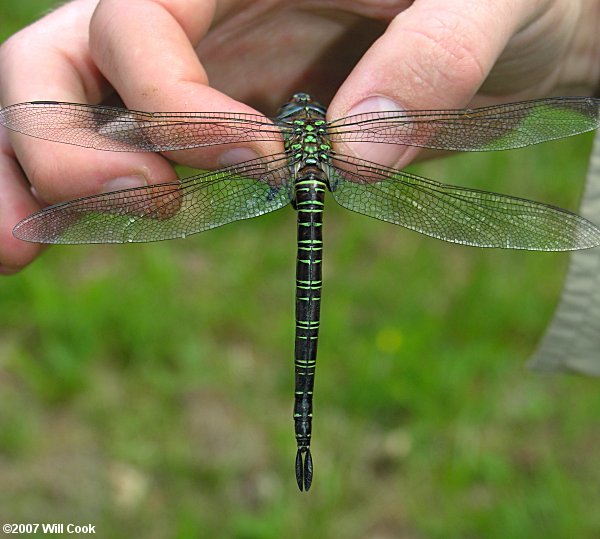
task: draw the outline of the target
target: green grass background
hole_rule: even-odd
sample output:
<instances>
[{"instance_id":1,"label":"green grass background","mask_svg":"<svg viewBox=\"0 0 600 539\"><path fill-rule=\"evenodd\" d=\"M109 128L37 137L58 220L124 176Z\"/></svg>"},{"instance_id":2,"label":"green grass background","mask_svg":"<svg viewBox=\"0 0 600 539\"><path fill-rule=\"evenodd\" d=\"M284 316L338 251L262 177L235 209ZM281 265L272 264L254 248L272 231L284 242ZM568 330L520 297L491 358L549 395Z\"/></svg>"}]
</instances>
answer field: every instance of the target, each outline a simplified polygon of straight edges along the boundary
<instances>
[{"instance_id":1,"label":"green grass background","mask_svg":"<svg viewBox=\"0 0 600 539\"><path fill-rule=\"evenodd\" d=\"M52 248L23 273L0 281L0 522L95 523L98 538L330 538L415 539L600 538L600 394L597 381L573 376L543 377L531 373L524 367L553 312L568 260L565 254L481 250L447 244L343 210L329 198L325 221L324 300L316 392L314 436L315 482L309 495L298 493L293 474L294 443L292 418L295 215L289 208L265 217L231 225L181 241L142 245ZM576 209L592 137L584 136L514 152L458 156L413 167L417 173L448 182L523 196ZM0 3L1 40L29 22L53 1L22 1Z\"/></svg>"}]
</instances>

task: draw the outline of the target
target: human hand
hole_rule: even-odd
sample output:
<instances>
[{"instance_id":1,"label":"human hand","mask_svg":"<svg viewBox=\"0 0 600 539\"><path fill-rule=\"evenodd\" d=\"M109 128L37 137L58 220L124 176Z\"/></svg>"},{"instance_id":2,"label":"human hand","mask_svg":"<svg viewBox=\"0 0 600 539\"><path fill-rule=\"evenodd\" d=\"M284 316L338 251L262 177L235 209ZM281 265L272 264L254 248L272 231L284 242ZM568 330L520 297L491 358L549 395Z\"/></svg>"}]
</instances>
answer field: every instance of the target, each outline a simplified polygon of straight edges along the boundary
<instances>
[{"instance_id":1,"label":"human hand","mask_svg":"<svg viewBox=\"0 0 600 539\"><path fill-rule=\"evenodd\" d=\"M96 103L107 101L115 91L129 108L157 111L254 112L245 102L271 112L295 91L307 91L324 102L331 101L329 118L376 110L377 105L386 110L454 108L531 98L552 94L589 94L597 86L600 48L600 0L565 0L529 1L425 0L388 2L369 0L351 3L335 0L325 3L227 0L216 2L178 0L75 0L9 39L0 49L0 102L3 106L23 101L48 100ZM14 239L11 232L15 223L45 204L99 192L173 180L176 176L167 160L159 155L100 152L23 137L0 128L0 266L6 274L20 269L36 256L40 247ZM389 146L356 144L342 150L382 164L404 166L419 150ZM206 168L219 167L225 147L213 147L180 154L186 163ZM254 152L264 156L282 150L276 143L258 143L227 158L250 159ZM35 189L33 195L26 178Z\"/></svg>"}]
</instances>

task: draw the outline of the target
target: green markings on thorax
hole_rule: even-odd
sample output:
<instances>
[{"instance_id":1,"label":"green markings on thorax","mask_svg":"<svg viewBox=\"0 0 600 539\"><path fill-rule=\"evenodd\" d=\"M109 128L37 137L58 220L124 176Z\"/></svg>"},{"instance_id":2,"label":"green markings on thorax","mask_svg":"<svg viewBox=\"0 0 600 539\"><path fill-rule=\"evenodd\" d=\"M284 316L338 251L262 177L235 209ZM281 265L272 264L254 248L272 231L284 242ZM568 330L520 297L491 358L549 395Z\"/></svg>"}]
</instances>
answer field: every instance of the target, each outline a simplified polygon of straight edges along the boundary
<instances>
[{"instance_id":1,"label":"green markings on thorax","mask_svg":"<svg viewBox=\"0 0 600 539\"><path fill-rule=\"evenodd\" d=\"M325 120L307 118L305 119L297 119L292 122L293 128L293 134L288 137L285 146L286 150L292 157L295 162L302 162L306 165L312 165L322 162L328 162L331 150L325 126Z\"/></svg>"}]
</instances>

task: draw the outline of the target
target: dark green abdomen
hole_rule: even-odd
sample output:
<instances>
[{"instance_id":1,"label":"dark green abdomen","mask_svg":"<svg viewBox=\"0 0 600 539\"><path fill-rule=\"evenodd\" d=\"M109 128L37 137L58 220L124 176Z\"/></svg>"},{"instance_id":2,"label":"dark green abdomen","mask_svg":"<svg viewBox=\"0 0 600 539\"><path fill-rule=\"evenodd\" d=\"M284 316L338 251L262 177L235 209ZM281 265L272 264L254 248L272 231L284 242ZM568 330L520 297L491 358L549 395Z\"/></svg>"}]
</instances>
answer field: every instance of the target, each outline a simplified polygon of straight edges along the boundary
<instances>
[{"instance_id":1,"label":"dark green abdomen","mask_svg":"<svg viewBox=\"0 0 600 539\"><path fill-rule=\"evenodd\" d=\"M296 464L296 473L299 487L308 490L312 479L312 462L309 449L311 434L313 389L317 352L322 276L322 214L326 187L322 171L315 167L304 167L299 174L295 186L295 203L298 213L298 248L296 280L296 325L295 348L295 397L294 412L295 432L298 448Z\"/></svg>"}]
</instances>

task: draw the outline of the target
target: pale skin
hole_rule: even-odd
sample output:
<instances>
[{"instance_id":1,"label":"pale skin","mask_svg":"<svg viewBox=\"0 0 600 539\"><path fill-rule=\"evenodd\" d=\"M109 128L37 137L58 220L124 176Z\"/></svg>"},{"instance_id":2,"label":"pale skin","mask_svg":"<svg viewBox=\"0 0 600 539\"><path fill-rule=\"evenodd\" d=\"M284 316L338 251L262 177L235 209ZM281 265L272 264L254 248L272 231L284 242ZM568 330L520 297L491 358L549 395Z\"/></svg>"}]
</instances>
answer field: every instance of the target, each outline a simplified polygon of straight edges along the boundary
<instances>
[{"instance_id":1,"label":"pale skin","mask_svg":"<svg viewBox=\"0 0 600 539\"><path fill-rule=\"evenodd\" d=\"M74 0L11 37L0 48L0 102L2 106L37 99L99 104L117 94L128 108L151 111L256 112L251 106L270 114L295 91L307 91L329 104L329 119L366 111L402 109L449 109L557 95L594 95L600 84L600 0L300 0ZM0 273L9 274L20 270L38 256L42 247L15 239L11 230L17 222L45 205L95 193L174 180L176 176L167 158L157 154L101 152L23 137L0 129ZM205 169L283 150L277 143L257 143L227 153L224 147L199 149L168 156ZM386 165L404 166L415 157L417 150L382 145L357 145L335 149Z\"/></svg>"}]
</instances>

